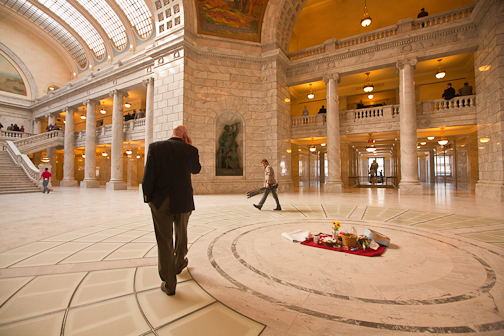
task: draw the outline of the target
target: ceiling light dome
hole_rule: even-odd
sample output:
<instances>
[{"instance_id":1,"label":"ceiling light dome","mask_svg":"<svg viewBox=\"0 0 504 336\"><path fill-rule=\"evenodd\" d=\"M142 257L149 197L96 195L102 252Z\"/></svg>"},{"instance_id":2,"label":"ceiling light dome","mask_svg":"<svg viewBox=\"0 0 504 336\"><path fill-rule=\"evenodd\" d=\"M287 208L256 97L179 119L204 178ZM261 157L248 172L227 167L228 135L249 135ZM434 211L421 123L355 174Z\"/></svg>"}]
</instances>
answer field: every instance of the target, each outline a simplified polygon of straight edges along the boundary
<instances>
[{"instance_id":1,"label":"ceiling light dome","mask_svg":"<svg viewBox=\"0 0 504 336\"><path fill-rule=\"evenodd\" d=\"M361 26L363 27L367 27L371 24L372 20L368 13L367 14L367 9L366 0L365 1L364 13L364 17L361 21Z\"/></svg>"},{"instance_id":2,"label":"ceiling light dome","mask_svg":"<svg viewBox=\"0 0 504 336\"><path fill-rule=\"evenodd\" d=\"M442 59L439 59L438 61L439 63L438 70L435 75L435 76L437 79L441 79L445 77L446 76L446 72L442 69L441 63Z\"/></svg>"},{"instance_id":3,"label":"ceiling light dome","mask_svg":"<svg viewBox=\"0 0 504 336\"><path fill-rule=\"evenodd\" d=\"M310 82L309 86L310 84L310 93L307 95L308 99L313 99L314 97L314 95L312 91L312 85Z\"/></svg>"}]
</instances>

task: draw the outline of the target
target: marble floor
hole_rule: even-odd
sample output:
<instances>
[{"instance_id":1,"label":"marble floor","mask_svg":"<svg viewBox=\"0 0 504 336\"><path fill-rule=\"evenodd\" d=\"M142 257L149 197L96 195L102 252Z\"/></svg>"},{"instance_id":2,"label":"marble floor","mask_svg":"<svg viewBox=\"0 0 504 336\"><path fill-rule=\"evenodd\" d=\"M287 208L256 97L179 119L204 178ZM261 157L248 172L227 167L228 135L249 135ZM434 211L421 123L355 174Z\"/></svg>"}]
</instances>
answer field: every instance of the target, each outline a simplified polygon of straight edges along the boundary
<instances>
[{"instance_id":1,"label":"marble floor","mask_svg":"<svg viewBox=\"0 0 504 336\"><path fill-rule=\"evenodd\" d=\"M176 295L168 297L159 289L160 281L157 274L157 251L149 209L143 202L139 190L112 191L103 189L56 188L49 194L0 195L0 335L203 335L408 335L414 333L480 335L504 335L504 203L491 200L476 200L469 192L455 192L451 187L427 185L422 196L402 196L392 189L353 189L341 194L325 194L313 188L294 193L279 193L283 211L272 211L275 202L270 198L260 212L251 205L259 198L247 199L245 195L195 195L196 208L189 221L189 267L179 275ZM363 257L304 246L282 238L281 234L299 229L330 233L332 220L341 221L343 231L354 227L360 235L368 227L391 237L391 245L381 257Z\"/></svg>"}]
</instances>

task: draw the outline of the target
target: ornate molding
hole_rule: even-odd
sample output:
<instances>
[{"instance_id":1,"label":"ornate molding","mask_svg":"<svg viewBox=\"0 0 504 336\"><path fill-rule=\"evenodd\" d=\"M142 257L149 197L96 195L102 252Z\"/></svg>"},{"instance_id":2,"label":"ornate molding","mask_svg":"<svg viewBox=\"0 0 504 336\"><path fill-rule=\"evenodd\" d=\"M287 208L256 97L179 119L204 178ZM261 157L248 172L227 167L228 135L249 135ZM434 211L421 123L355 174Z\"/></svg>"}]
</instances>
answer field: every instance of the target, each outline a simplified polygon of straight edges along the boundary
<instances>
[{"instance_id":1,"label":"ornate molding","mask_svg":"<svg viewBox=\"0 0 504 336\"><path fill-rule=\"evenodd\" d=\"M330 79L331 80L335 80L338 84L341 83L341 77L339 73L330 73L332 74L327 74L323 76L323 80L326 84L327 85Z\"/></svg>"},{"instance_id":2,"label":"ornate molding","mask_svg":"<svg viewBox=\"0 0 504 336\"><path fill-rule=\"evenodd\" d=\"M87 99L83 101L83 105L93 104L94 103L95 105L100 102L98 101L100 100L92 99Z\"/></svg>"},{"instance_id":3,"label":"ornate molding","mask_svg":"<svg viewBox=\"0 0 504 336\"><path fill-rule=\"evenodd\" d=\"M114 97L116 95L127 98L128 97L128 93L122 90L118 89L115 89L109 92L109 97Z\"/></svg>"},{"instance_id":4,"label":"ornate molding","mask_svg":"<svg viewBox=\"0 0 504 336\"><path fill-rule=\"evenodd\" d=\"M412 65L414 69L415 68L417 63L418 63L418 58L416 57L409 57L401 59L400 59L396 61L396 72L399 72L399 70L403 70L406 65Z\"/></svg>"},{"instance_id":5,"label":"ornate molding","mask_svg":"<svg viewBox=\"0 0 504 336\"><path fill-rule=\"evenodd\" d=\"M152 77L149 78L142 81L142 86L146 87L146 86L150 85L154 85L154 78Z\"/></svg>"}]
</instances>

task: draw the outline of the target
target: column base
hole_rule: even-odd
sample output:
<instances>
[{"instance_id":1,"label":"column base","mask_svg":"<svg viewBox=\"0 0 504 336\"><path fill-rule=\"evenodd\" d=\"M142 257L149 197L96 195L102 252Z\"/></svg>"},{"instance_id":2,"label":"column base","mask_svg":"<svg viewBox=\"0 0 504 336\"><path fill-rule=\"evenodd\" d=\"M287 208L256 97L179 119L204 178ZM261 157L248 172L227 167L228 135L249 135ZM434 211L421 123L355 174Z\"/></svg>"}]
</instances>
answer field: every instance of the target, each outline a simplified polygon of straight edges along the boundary
<instances>
[{"instance_id":1,"label":"column base","mask_svg":"<svg viewBox=\"0 0 504 336\"><path fill-rule=\"evenodd\" d=\"M73 179L65 180L64 178L60 183L60 187L73 187L78 185L78 184L77 180Z\"/></svg>"},{"instance_id":2,"label":"column base","mask_svg":"<svg viewBox=\"0 0 504 336\"><path fill-rule=\"evenodd\" d=\"M99 188L99 181L95 180L84 180L80 183L80 187L83 188Z\"/></svg>"},{"instance_id":3,"label":"column base","mask_svg":"<svg viewBox=\"0 0 504 336\"><path fill-rule=\"evenodd\" d=\"M126 190L127 188L127 183L123 181L110 181L106 183L106 189L109 190Z\"/></svg>"},{"instance_id":4,"label":"column base","mask_svg":"<svg viewBox=\"0 0 504 336\"><path fill-rule=\"evenodd\" d=\"M408 183L400 182L399 185L399 194L402 195L422 195L423 193L423 189L421 184L417 182L418 183Z\"/></svg>"},{"instance_id":5,"label":"column base","mask_svg":"<svg viewBox=\"0 0 504 336\"><path fill-rule=\"evenodd\" d=\"M324 186L324 192L333 193L343 193L344 191L344 186L343 182L329 182L328 180Z\"/></svg>"},{"instance_id":6,"label":"column base","mask_svg":"<svg viewBox=\"0 0 504 336\"><path fill-rule=\"evenodd\" d=\"M504 201L504 182L482 181L478 181L475 187L476 198L481 199L490 199L500 201Z\"/></svg>"}]
</instances>

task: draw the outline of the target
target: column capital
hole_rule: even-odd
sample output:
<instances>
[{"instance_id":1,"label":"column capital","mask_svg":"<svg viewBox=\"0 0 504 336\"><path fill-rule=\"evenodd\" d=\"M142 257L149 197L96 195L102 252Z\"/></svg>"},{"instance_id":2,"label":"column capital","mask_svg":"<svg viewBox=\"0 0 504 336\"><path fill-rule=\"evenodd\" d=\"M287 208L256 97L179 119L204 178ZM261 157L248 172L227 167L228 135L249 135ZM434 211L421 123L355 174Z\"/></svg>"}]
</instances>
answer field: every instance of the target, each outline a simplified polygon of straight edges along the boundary
<instances>
[{"instance_id":1,"label":"column capital","mask_svg":"<svg viewBox=\"0 0 504 336\"><path fill-rule=\"evenodd\" d=\"M329 80L331 79L335 80L338 84L341 82L341 77L339 73L333 73L329 74L325 74L323 77L323 80L327 86Z\"/></svg>"},{"instance_id":2,"label":"column capital","mask_svg":"<svg viewBox=\"0 0 504 336\"><path fill-rule=\"evenodd\" d=\"M396 61L396 72L399 72L399 70L403 70L404 68L407 64L412 65L415 69L415 67L418 62L418 58L416 57L410 57L406 58L400 59Z\"/></svg>"},{"instance_id":3,"label":"column capital","mask_svg":"<svg viewBox=\"0 0 504 336\"><path fill-rule=\"evenodd\" d=\"M149 78L144 80L143 79L142 84L144 86L153 85L154 83L154 78L152 77Z\"/></svg>"},{"instance_id":4,"label":"column capital","mask_svg":"<svg viewBox=\"0 0 504 336\"><path fill-rule=\"evenodd\" d=\"M110 97L114 97L116 95L123 97L128 97L128 93L122 90L116 89L115 89L111 91L110 90L109 95Z\"/></svg>"},{"instance_id":5,"label":"column capital","mask_svg":"<svg viewBox=\"0 0 504 336\"><path fill-rule=\"evenodd\" d=\"M99 100L93 99L87 99L83 101L84 106L85 105L88 105L90 103L98 104L99 102Z\"/></svg>"}]
</instances>

